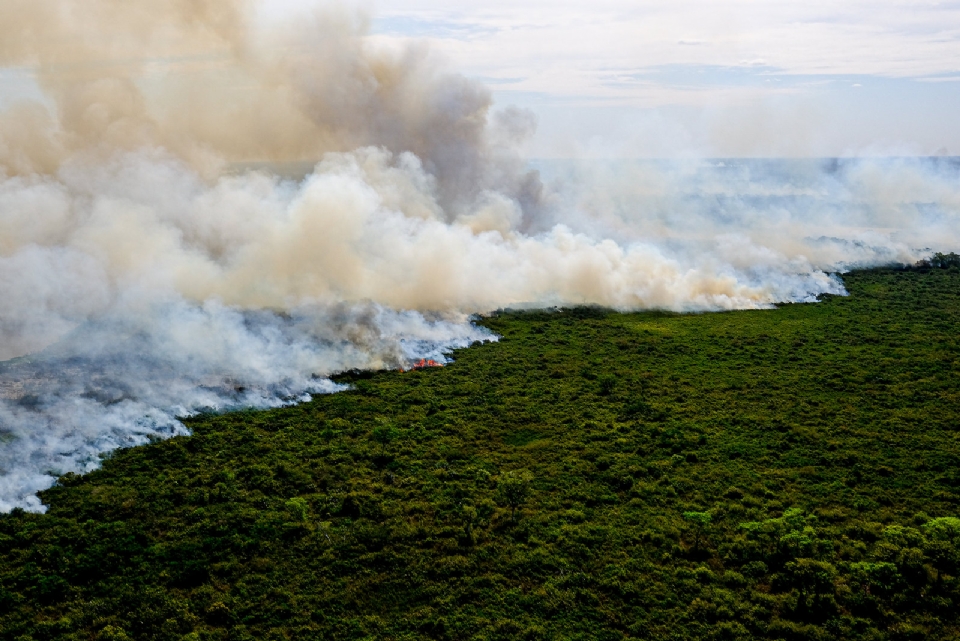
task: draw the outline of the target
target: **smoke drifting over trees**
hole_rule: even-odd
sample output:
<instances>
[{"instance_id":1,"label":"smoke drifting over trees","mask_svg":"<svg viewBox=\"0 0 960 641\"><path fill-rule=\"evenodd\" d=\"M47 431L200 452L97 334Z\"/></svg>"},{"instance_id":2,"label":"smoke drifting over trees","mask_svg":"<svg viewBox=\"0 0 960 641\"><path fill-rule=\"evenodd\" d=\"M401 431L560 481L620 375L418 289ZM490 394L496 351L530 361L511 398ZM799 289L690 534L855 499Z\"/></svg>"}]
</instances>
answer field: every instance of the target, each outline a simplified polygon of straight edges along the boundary
<instances>
[{"instance_id":1,"label":"smoke drifting over trees","mask_svg":"<svg viewBox=\"0 0 960 641\"><path fill-rule=\"evenodd\" d=\"M708 310L759 307L843 291L828 273L847 266L917 260L933 250L956 246L960 200L956 167L949 162L670 164L548 164L535 171L514 149L536 124L532 113L510 108L495 111L486 88L458 74L423 46L389 47L368 34L365 17L338 9L307 12L286 22L266 13L261 4L220 0L153 2L12 0L0 6L0 65L32 69L45 100L12 104L0 116L0 360L36 354L0 369L0 430L4 435L0 508L40 506L31 495L59 473L93 466L97 452L181 429L175 417L198 409L279 403L332 388L325 375L353 367L397 366L490 336L467 323L468 315L508 306L598 304L624 309ZM302 180L280 177L293 162L314 166Z\"/></svg>"}]
</instances>

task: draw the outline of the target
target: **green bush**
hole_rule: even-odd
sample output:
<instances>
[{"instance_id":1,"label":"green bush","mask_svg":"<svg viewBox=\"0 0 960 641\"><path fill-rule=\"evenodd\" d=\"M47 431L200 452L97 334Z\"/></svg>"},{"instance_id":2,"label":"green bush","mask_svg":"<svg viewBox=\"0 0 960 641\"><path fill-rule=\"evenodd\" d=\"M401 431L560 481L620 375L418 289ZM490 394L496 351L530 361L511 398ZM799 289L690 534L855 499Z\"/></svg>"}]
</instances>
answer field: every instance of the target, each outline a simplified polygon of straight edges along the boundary
<instances>
[{"instance_id":1,"label":"green bush","mask_svg":"<svg viewBox=\"0 0 960 641\"><path fill-rule=\"evenodd\" d=\"M340 376L355 388L293 407L190 418L190 435L117 452L89 475L70 475L41 496L50 509L43 516L16 510L0 517L0 637L14 639L332 639L861 639L960 639L960 278L957 271L929 268L864 271L843 276L851 296L769 310L687 315L660 313L618 314L598 309L505 313L482 320L501 340L459 351L445 368Z\"/></svg>"}]
</instances>

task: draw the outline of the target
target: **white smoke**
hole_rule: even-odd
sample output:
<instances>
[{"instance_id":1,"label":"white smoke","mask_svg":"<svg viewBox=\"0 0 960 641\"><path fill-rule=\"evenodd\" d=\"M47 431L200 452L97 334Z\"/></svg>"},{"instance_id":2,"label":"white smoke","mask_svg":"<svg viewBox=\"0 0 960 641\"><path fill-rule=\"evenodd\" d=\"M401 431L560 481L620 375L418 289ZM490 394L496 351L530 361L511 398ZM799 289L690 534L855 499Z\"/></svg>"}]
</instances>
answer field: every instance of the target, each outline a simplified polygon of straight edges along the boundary
<instances>
[{"instance_id":1,"label":"white smoke","mask_svg":"<svg viewBox=\"0 0 960 641\"><path fill-rule=\"evenodd\" d=\"M716 310L766 307L844 291L833 272L855 266L915 261L931 249L955 249L960 228L960 189L957 164L946 161L602 163L542 163L535 171L512 150L536 123L530 113L514 109L493 113L486 89L450 71L423 48L380 49L365 35L363 18L333 11L288 24L256 27L254 8L242 2L115 3L99 0L38 3L14 0L0 7L1 64L32 64L51 104L18 104L0 115L0 360L0 403L0 511L17 506L43 510L35 494L64 472L91 470L105 451L184 431L177 417L209 409L276 406L338 389L327 376L351 368L399 368L418 358L444 359L451 349L493 337L468 321L470 315L505 307L596 304L622 309ZM151 74L148 60L189 61L182 73Z\"/></svg>"},{"instance_id":2,"label":"white smoke","mask_svg":"<svg viewBox=\"0 0 960 641\"><path fill-rule=\"evenodd\" d=\"M198 304L175 298L160 300L153 298L119 305L80 326L42 353L0 363L0 510L7 511L14 507L44 510L35 493L47 487L62 473L94 470L103 452L145 443L152 437L166 437L187 433L179 418L202 412L244 407L269 408L310 399L310 394L334 392L344 388L326 378L329 374L354 369L398 368L422 357L446 363L448 350L493 338L490 333L464 321L427 320L419 312L395 312L374 304L295 307L282 313L265 310L243 310L211 300Z\"/></svg>"}]
</instances>

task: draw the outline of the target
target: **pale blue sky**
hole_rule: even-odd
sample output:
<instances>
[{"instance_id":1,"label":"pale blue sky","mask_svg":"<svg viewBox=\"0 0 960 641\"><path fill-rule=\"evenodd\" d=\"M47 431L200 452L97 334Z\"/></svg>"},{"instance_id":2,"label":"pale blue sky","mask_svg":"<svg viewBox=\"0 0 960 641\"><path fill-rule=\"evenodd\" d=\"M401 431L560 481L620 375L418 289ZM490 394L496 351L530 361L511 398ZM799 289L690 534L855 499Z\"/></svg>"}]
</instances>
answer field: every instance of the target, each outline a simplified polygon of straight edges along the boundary
<instances>
[{"instance_id":1,"label":"pale blue sky","mask_svg":"<svg viewBox=\"0 0 960 641\"><path fill-rule=\"evenodd\" d=\"M686 0L676 1L509 2L494 0L482 3L383 0L364 3L373 16L373 32L383 39L426 39L468 75L486 80L499 103L530 107L540 118L540 130L529 151L535 155L760 155L931 154L947 149L960 155L960 2L827 2L820 0L781 2Z\"/></svg>"}]
</instances>

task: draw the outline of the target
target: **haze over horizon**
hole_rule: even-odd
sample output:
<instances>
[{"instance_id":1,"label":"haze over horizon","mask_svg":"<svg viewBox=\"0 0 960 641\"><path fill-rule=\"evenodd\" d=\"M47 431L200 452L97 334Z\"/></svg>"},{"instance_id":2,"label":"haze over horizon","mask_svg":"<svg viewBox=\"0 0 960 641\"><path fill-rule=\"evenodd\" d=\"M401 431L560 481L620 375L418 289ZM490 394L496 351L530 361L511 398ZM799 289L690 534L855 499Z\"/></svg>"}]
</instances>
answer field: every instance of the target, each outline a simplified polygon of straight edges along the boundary
<instances>
[{"instance_id":1,"label":"haze over horizon","mask_svg":"<svg viewBox=\"0 0 960 641\"><path fill-rule=\"evenodd\" d=\"M605 0L590 3L490 2L479 5L421 0L410 2L374 1L373 32L386 39L422 38L449 57L461 69L491 85L497 102L531 107L540 117L540 134L529 144L532 156L762 156L930 155L960 152L960 126L952 115L960 108L960 2L711 2L703 0L636 2Z\"/></svg>"}]
</instances>

